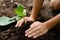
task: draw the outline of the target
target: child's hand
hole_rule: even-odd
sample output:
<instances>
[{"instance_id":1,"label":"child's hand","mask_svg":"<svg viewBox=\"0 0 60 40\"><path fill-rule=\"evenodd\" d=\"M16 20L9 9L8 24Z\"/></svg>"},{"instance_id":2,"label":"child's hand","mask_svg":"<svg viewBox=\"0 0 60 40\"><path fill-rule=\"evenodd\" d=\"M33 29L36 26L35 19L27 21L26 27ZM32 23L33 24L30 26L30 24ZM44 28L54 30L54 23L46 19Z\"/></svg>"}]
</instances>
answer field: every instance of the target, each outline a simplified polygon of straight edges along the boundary
<instances>
[{"instance_id":1,"label":"child's hand","mask_svg":"<svg viewBox=\"0 0 60 40\"><path fill-rule=\"evenodd\" d=\"M24 35L30 38L31 37L36 38L45 34L45 32L46 34L48 30L47 25L47 24L39 22L34 22L30 27L29 29L25 31L26 34Z\"/></svg>"},{"instance_id":2,"label":"child's hand","mask_svg":"<svg viewBox=\"0 0 60 40\"><path fill-rule=\"evenodd\" d=\"M20 27L24 22L28 21L32 21L33 23L34 19L31 17L25 17L23 18L17 22L18 23L14 26L16 27Z\"/></svg>"}]
</instances>

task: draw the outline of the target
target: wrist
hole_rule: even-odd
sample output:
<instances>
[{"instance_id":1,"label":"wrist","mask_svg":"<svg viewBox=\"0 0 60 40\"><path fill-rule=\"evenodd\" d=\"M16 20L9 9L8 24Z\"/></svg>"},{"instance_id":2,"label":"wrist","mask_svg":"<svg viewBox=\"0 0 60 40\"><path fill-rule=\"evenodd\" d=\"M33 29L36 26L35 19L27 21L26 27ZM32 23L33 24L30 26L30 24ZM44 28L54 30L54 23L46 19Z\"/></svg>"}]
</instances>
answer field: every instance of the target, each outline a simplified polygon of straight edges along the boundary
<instances>
[{"instance_id":1,"label":"wrist","mask_svg":"<svg viewBox=\"0 0 60 40\"><path fill-rule=\"evenodd\" d=\"M37 18L32 15L30 15L31 19L32 17L35 22Z\"/></svg>"},{"instance_id":2,"label":"wrist","mask_svg":"<svg viewBox=\"0 0 60 40\"><path fill-rule=\"evenodd\" d=\"M47 26L45 27L50 30L52 27L53 29L53 24L52 26L49 22L45 22L43 23Z\"/></svg>"},{"instance_id":3,"label":"wrist","mask_svg":"<svg viewBox=\"0 0 60 40\"><path fill-rule=\"evenodd\" d=\"M47 26L47 28L51 29L52 28L58 24L60 23L60 14L58 14L58 15L45 22L44 22Z\"/></svg>"},{"instance_id":4,"label":"wrist","mask_svg":"<svg viewBox=\"0 0 60 40\"><path fill-rule=\"evenodd\" d=\"M30 15L30 20L31 18L34 22L36 20L31 16Z\"/></svg>"}]
</instances>

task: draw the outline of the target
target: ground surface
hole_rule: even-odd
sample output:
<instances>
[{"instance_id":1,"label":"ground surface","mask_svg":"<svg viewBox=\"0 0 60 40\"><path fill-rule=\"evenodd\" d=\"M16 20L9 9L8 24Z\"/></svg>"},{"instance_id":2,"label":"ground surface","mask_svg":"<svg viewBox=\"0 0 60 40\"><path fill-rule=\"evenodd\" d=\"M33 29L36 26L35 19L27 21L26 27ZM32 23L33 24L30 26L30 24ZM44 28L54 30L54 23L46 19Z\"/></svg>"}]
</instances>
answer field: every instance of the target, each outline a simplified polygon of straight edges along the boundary
<instances>
[{"instance_id":1,"label":"ground surface","mask_svg":"<svg viewBox=\"0 0 60 40\"><path fill-rule=\"evenodd\" d=\"M24 36L26 34L24 33L27 28L28 30L28 27L30 24L28 21L27 24L23 25L24 26L20 28L16 28L14 27L16 23L17 22L13 23L9 25L2 27L0 27L0 40L60 40L60 30L59 32L60 28L60 25L56 25L56 27L55 27L50 30L49 31L48 33L42 36L35 39L31 38L28 38ZM30 13L31 7L32 5L31 0L30 1L26 0L14 0L14 2L10 0L0 0L0 16L6 15L4 16L12 17L16 15L14 12L14 6L16 2L23 4L28 10ZM41 14L38 15L41 16L37 19L42 22L43 22L53 17L58 13L60 12L55 11L57 12L53 11L52 10L49 6L49 1L45 1L45 3L44 3L42 8L40 12ZM30 8L30 9L29 10L29 8Z\"/></svg>"}]
</instances>

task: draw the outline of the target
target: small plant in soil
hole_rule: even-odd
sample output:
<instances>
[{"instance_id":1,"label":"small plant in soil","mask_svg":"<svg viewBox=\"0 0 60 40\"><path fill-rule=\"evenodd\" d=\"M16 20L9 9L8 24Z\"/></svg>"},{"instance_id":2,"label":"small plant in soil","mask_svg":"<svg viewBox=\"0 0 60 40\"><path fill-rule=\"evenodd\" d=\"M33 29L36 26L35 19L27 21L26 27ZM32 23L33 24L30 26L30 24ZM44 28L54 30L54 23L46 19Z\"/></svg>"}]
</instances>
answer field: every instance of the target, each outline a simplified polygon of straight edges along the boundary
<instances>
[{"instance_id":1,"label":"small plant in soil","mask_svg":"<svg viewBox=\"0 0 60 40\"><path fill-rule=\"evenodd\" d=\"M14 10L17 15L18 16L15 16L11 18L10 18L6 16L4 16L0 17L0 25L3 26L10 24L16 21L17 20L21 19L21 18L25 17L27 12L25 8L24 10L24 6L20 4L19 5L18 3L17 8L14 9Z\"/></svg>"},{"instance_id":2,"label":"small plant in soil","mask_svg":"<svg viewBox=\"0 0 60 40\"><path fill-rule=\"evenodd\" d=\"M20 4L19 5L18 3L17 8L15 8L15 14L16 12L17 16L19 16L17 19L17 20L22 18L26 16L27 14L27 12L25 8L24 10L24 6Z\"/></svg>"}]
</instances>

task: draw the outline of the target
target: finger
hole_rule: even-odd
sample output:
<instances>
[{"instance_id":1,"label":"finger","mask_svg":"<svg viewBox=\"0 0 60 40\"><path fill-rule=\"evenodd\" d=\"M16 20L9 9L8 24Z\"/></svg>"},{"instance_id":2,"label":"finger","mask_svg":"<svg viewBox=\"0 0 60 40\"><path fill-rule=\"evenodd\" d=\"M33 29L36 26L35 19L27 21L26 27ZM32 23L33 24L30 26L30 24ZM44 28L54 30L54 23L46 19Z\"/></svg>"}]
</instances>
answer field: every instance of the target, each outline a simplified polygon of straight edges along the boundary
<instances>
[{"instance_id":1,"label":"finger","mask_svg":"<svg viewBox=\"0 0 60 40\"><path fill-rule=\"evenodd\" d=\"M29 29L24 32L26 33L30 32L30 31L35 29L35 27L30 27Z\"/></svg>"},{"instance_id":2,"label":"finger","mask_svg":"<svg viewBox=\"0 0 60 40\"><path fill-rule=\"evenodd\" d=\"M30 21L34 21L34 19L30 17L26 20Z\"/></svg>"},{"instance_id":3,"label":"finger","mask_svg":"<svg viewBox=\"0 0 60 40\"><path fill-rule=\"evenodd\" d=\"M41 22L37 22L39 21L35 22L29 27L33 27L38 26L42 23Z\"/></svg>"},{"instance_id":4,"label":"finger","mask_svg":"<svg viewBox=\"0 0 60 40\"><path fill-rule=\"evenodd\" d=\"M41 28L39 25L38 27L36 26L32 27L31 27L27 30L24 32L27 33L31 31L29 30L36 30L37 28L37 30Z\"/></svg>"},{"instance_id":5,"label":"finger","mask_svg":"<svg viewBox=\"0 0 60 40\"><path fill-rule=\"evenodd\" d=\"M42 32L41 32L38 34L32 37L35 38L36 38L45 34L46 32L47 34L47 30Z\"/></svg>"},{"instance_id":6,"label":"finger","mask_svg":"<svg viewBox=\"0 0 60 40\"><path fill-rule=\"evenodd\" d=\"M23 18L19 23L18 27L20 27L24 22Z\"/></svg>"},{"instance_id":7,"label":"finger","mask_svg":"<svg viewBox=\"0 0 60 40\"><path fill-rule=\"evenodd\" d=\"M20 27L21 25L24 21L22 18L20 21L18 21L15 27Z\"/></svg>"},{"instance_id":8,"label":"finger","mask_svg":"<svg viewBox=\"0 0 60 40\"><path fill-rule=\"evenodd\" d=\"M33 29L34 28L29 28L29 29L24 32L26 33Z\"/></svg>"},{"instance_id":9,"label":"finger","mask_svg":"<svg viewBox=\"0 0 60 40\"><path fill-rule=\"evenodd\" d=\"M34 27L39 26L35 23L34 23L29 27Z\"/></svg>"},{"instance_id":10,"label":"finger","mask_svg":"<svg viewBox=\"0 0 60 40\"><path fill-rule=\"evenodd\" d=\"M29 29L24 32L26 33L33 29L34 28L29 28Z\"/></svg>"},{"instance_id":11,"label":"finger","mask_svg":"<svg viewBox=\"0 0 60 40\"><path fill-rule=\"evenodd\" d=\"M37 30L37 31L27 36L29 37L29 38L39 34L40 33L42 32L39 30Z\"/></svg>"},{"instance_id":12,"label":"finger","mask_svg":"<svg viewBox=\"0 0 60 40\"><path fill-rule=\"evenodd\" d=\"M34 24L37 22L34 22L30 27L30 29L26 30L25 33L26 33L35 28L36 27L38 26Z\"/></svg>"},{"instance_id":13,"label":"finger","mask_svg":"<svg viewBox=\"0 0 60 40\"><path fill-rule=\"evenodd\" d=\"M38 30L40 29L37 28L32 28L28 29L25 36L27 36L37 31Z\"/></svg>"},{"instance_id":14,"label":"finger","mask_svg":"<svg viewBox=\"0 0 60 40\"><path fill-rule=\"evenodd\" d=\"M16 27L18 27L19 23L19 20L15 26Z\"/></svg>"}]
</instances>

